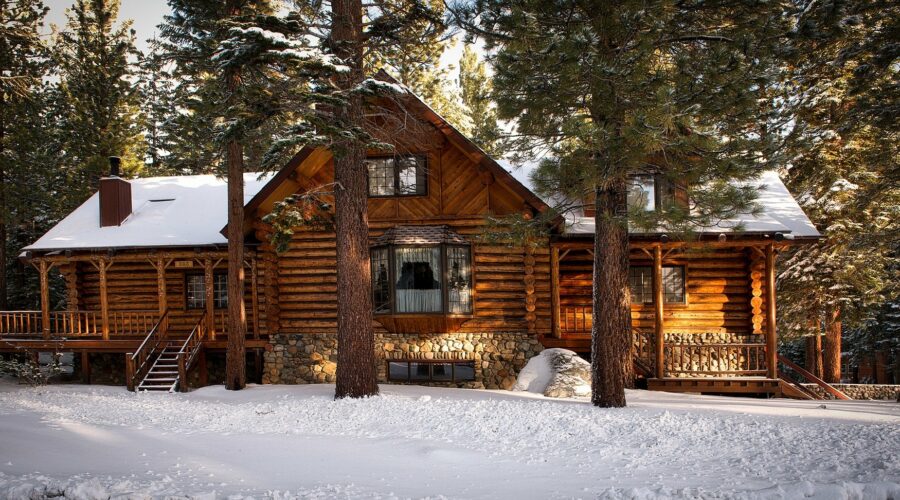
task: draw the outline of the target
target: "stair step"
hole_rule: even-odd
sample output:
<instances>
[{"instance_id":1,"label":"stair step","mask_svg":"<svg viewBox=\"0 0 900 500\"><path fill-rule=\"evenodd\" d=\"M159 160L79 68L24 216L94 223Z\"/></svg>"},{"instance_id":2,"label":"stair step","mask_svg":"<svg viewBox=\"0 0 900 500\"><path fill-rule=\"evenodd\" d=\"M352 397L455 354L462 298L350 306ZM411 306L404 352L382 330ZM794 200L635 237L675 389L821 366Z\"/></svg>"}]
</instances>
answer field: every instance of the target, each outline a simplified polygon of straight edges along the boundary
<instances>
[{"instance_id":1,"label":"stair step","mask_svg":"<svg viewBox=\"0 0 900 500\"><path fill-rule=\"evenodd\" d=\"M143 384L139 386L139 390L167 390L165 391L171 390L173 386L172 384L162 385L143 385Z\"/></svg>"}]
</instances>

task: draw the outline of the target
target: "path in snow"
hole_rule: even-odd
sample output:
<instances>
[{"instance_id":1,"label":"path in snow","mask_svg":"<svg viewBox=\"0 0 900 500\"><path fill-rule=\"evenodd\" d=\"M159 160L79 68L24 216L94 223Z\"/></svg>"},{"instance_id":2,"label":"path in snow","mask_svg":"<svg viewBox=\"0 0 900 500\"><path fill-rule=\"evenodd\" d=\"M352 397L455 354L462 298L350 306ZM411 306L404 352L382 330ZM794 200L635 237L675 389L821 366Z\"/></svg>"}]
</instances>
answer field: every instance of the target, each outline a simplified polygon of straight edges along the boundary
<instances>
[{"instance_id":1,"label":"path in snow","mask_svg":"<svg viewBox=\"0 0 900 500\"><path fill-rule=\"evenodd\" d=\"M707 397L630 391L628 409L594 409L586 401L556 400L517 393L382 385L382 396L365 400L332 401L333 386L254 386L236 393L212 386L187 394L132 394L121 388L73 385L29 389L4 382L0 384L0 497L16 498L42 492L77 498L104 498L112 494L137 493L160 497L177 494L211 498L226 495L328 498L332 497L569 498L655 498L673 495L715 498L789 498L801 496L824 498L900 498L900 405L888 402L828 402L823 410L818 402Z\"/></svg>"}]
</instances>

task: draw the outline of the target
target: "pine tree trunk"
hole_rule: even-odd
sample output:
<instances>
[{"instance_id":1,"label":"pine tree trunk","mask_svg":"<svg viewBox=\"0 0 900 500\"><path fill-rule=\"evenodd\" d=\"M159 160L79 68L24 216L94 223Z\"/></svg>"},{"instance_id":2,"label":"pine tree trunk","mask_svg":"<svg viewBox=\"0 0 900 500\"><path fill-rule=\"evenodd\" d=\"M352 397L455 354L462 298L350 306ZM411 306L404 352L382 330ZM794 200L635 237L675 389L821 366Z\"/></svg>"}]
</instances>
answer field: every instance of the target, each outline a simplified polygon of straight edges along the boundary
<instances>
[{"instance_id":1,"label":"pine tree trunk","mask_svg":"<svg viewBox=\"0 0 900 500\"><path fill-rule=\"evenodd\" d=\"M372 303L368 240L367 187L365 162L365 145L351 138L335 148L334 168L335 174L335 223L336 243L338 359L335 398L372 396L378 393L375 369L374 338L372 323ZM345 90L355 87L363 78L362 33L362 9L360 0L333 0L332 5L332 31L337 54L352 70L340 78L339 85ZM344 127L363 127L362 100L354 95L346 105L335 108L336 120Z\"/></svg>"},{"instance_id":2,"label":"pine tree trunk","mask_svg":"<svg viewBox=\"0 0 900 500\"><path fill-rule=\"evenodd\" d=\"M625 181L619 181L611 187L596 192L595 234L593 268L593 291L592 362L592 404L602 407L625 407L625 378L629 375L632 362L631 345L630 296L627 279L629 262L627 225L621 213L625 206Z\"/></svg>"},{"instance_id":3,"label":"pine tree trunk","mask_svg":"<svg viewBox=\"0 0 900 500\"><path fill-rule=\"evenodd\" d=\"M228 224L227 229L228 251L228 275L227 284L228 322L226 360L226 390L242 390L246 384L246 360L245 345L246 317L244 301L244 222L243 147L237 139L231 139L226 145L227 185L228 189ZM229 95L233 99L241 83L241 75L237 69L228 69L225 73L225 82ZM227 6L231 15L239 14L240 9L233 0Z\"/></svg>"},{"instance_id":4,"label":"pine tree trunk","mask_svg":"<svg viewBox=\"0 0 900 500\"><path fill-rule=\"evenodd\" d=\"M7 241L8 234L7 225L7 219L9 212L7 201L5 166L0 165L0 310L6 310L8 306ZM5 144L5 116L0 116L0 157L2 157ZM4 113L5 97L0 91L0 113Z\"/></svg>"},{"instance_id":5,"label":"pine tree trunk","mask_svg":"<svg viewBox=\"0 0 900 500\"><path fill-rule=\"evenodd\" d=\"M834 305L827 313L826 335L824 353L824 381L831 383L839 383L841 374L841 345L842 325L840 317L840 308Z\"/></svg>"},{"instance_id":6,"label":"pine tree trunk","mask_svg":"<svg viewBox=\"0 0 900 500\"><path fill-rule=\"evenodd\" d=\"M821 336L819 330L819 323L815 316L808 318L807 327L810 335L805 338L805 362L807 371L821 378L822 369Z\"/></svg>"}]
</instances>

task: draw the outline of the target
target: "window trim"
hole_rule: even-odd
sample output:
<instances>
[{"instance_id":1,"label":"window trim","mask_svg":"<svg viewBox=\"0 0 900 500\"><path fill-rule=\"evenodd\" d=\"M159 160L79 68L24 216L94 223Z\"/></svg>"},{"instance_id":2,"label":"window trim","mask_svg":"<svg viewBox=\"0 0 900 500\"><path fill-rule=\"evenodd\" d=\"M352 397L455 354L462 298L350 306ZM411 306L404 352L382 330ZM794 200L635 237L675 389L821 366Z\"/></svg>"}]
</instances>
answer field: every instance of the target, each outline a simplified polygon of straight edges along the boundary
<instances>
[{"instance_id":1,"label":"window trim","mask_svg":"<svg viewBox=\"0 0 900 500\"><path fill-rule=\"evenodd\" d=\"M662 304L667 308L685 308L689 306L688 277L688 264L680 262L676 262L661 265L662 268L682 268L682 278L683 276L682 289L683 301L677 302L665 302L665 290L663 290L664 303ZM629 270L633 267L647 267L651 269L651 280L653 275L652 271L653 263L645 261L637 261L629 264ZM631 305L640 307L651 306L655 306L655 295L651 293L651 298L654 299L649 302L637 302L631 301ZM629 278L629 299L632 295L630 288L630 275Z\"/></svg>"},{"instance_id":2,"label":"window trim","mask_svg":"<svg viewBox=\"0 0 900 500\"><path fill-rule=\"evenodd\" d=\"M393 165L394 193L387 195L371 195L370 180L368 173L368 165L366 170L367 198L376 199L406 198L413 197L427 197L429 194L429 181L428 183L429 166L428 155L424 154L405 153L403 154L366 156L365 160L377 160L403 158L420 158L422 161L422 167L424 170L424 192L420 193L412 193L406 194L400 193L399 168L398 170L396 160Z\"/></svg>"},{"instance_id":3,"label":"window trim","mask_svg":"<svg viewBox=\"0 0 900 500\"><path fill-rule=\"evenodd\" d=\"M389 382L410 384L433 383L462 383L473 382L477 380L476 371L477 368L475 360L461 360L455 359L451 360L435 359L412 359L404 358L402 359L391 359L385 360L386 374L386 378ZM448 364L452 366L452 374L450 380L434 380L433 367L429 366L429 379L413 380L411 372L411 364L414 363L432 365L439 364ZM407 366L407 375L406 379L402 379L392 378L390 369L391 363L405 363ZM456 373L457 365L467 365L471 364L473 371L473 379L458 379Z\"/></svg>"},{"instance_id":4,"label":"window trim","mask_svg":"<svg viewBox=\"0 0 900 500\"><path fill-rule=\"evenodd\" d=\"M227 271L213 271L213 310L227 310L228 306L227 301ZM201 311L206 309L206 303L205 292L204 295L203 307L190 307L188 296L188 283L191 276L199 276L203 277L204 291L206 286L205 277L205 272L185 272L183 281L184 285L183 294L183 306L185 311ZM225 306L221 307L216 306L215 293L215 276L224 276L226 281Z\"/></svg>"},{"instance_id":5,"label":"window trim","mask_svg":"<svg viewBox=\"0 0 900 500\"><path fill-rule=\"evenodd\" d=\"M414 317L423 316L442 316L456 318L470 318L475 316L476 301L475 296L475 281L474 258L472 245L460 244L442 243L438 244L389 244L370 247L370 269L371 267L371 253L376 249L387 249L388 271L388 293L390 308L384 312L376 312L373 299L373 316L393 316L397 317L410 316ZM441 276L441 293L442 303L441 311L431 312L396 312L396 275L395 252L396 248L440 248ZM449 278L447 260L447 249L450 247L467 249L468 253L470 272L470 282L471 304L469 313L449 313ZM369 292L374 294L374 286Z\"/></svg>"}]
</instances>

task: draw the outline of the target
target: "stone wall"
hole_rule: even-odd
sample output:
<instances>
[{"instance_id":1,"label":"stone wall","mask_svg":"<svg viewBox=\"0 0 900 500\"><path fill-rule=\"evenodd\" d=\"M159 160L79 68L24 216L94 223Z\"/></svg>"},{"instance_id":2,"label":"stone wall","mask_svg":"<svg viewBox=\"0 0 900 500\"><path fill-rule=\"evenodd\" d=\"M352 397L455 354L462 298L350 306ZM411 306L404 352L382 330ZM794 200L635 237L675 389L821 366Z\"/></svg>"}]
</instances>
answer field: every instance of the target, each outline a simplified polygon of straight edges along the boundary
<instances>
[{"instance_id":1,"label":"stone wall","mask_svg":"<svg viewBox=\"0 0 900 500\"><path fill-rule=\"evenodd\" d=\"M852 399L867 400L890 400L897 401L900 396L900 385L882 384L830 384L834 387L843 392ZM802 384L808 389L822 397L826 397L825 391L816 384ZM834 399L829 395L827 395L827 399Z\"/></svg>"},{"instance_id":2,"label":"stone wall","mask_svg":"<svg viewBox=\"0 0 900 500\"><path fill-rule=\"evenodd\" d=\"M433 383L433 385L496 389L507 389L514 384L518 373L531 357L539 353L542 347L536 336L522 333L452 333L448 334L376 334L376 371L380 383L387 383L387 361L392 360L440 360L471 361L475 362L475 381L456 383ZM271 337L264 356L263 383L301 384L308 383L332 383L335 379L337 356L337 345L336 336L332 334L279 334Z\"/></svg>"}]
</instances>

